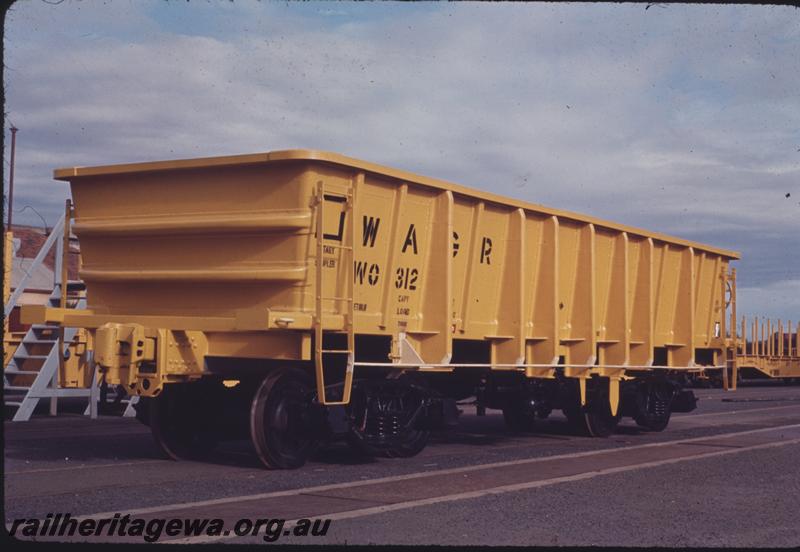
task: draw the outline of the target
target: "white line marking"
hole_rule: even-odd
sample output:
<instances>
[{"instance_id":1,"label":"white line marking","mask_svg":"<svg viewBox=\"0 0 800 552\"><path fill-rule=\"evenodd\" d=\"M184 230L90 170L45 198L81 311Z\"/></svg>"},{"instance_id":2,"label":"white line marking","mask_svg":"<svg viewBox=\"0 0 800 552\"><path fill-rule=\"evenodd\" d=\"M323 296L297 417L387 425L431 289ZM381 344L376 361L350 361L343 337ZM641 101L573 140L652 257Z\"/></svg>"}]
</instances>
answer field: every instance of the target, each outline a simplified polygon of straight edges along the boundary
<instances>
[{"instance_id":1,"label":"white line marking","mask_svg":"<svg viewBox=\"0 0 800 552\"><path fill-rule=\"evenodd\" d=\"M172 460L160 459L155 459L147 461L122 463L98 464L87 464L79 466L73 466L57 468L46 468L27 470L9 472L5 472L5 475L19 475L83 469L108 468L112 467L131 466L163 462L172 464ZM792 408L800 408L800 405L787 405L789 406L771 407L724 412L720 412L692 415L694 414L673 415L670 421L677 421L684 422L706 417L713 417L726 415L745 414L752 412L759 412L771 410L776 410ZM516 448L530 444L525 442L518 442L511 445L501 446L494 446L493 449L506 448ZM233 451L226 451L225 455L230 455L241 456L250 458L251 454L243 452ZM430 467L438 464L424 464L423 467Z\"/></svg>"},{"instance_id":2,"label":"white line marking","mask_svg":"<svg viewBox=\"0 0 800 552\"><path fill-rule=\"evenodd\" d=\"M800 404L796 405L790 405L775 407L768 407L751 409L737 410L722 412L718 412L702 414L690 414L676 415L672 416L670 421L677 420L695 419L698 418L737 414L744 414L752 412L761 412L771 410L776 410L794 408L800 408Z\"/></svg>"},{"instance_id":3,"label":"white line marking","mask_svg":"<svg viewBox=\"0 0 800 552\"><path fill-rule=\"evenodd\" d=\"M614 447L597 451L588 451L507 461L412 473L408 474L310 487L285 490L192 502L176 503L123 511L128 514L134 515L219 505L318 492L414 479L461 473L561 459L583 457L656 447L714 439L727 438L786 429L800 428L800 424L763 428L738 432L683 439L623 447ZM112 517L115 513L122 513L123 509L91 514L81 516L75 519Z\"/></svg>"},{"instance_id":4,"label":"white line marking","mask_svg":"<svg viewBox=\"0 0 800 552\"><path fill-rule=\"evenodd\" d=\"M800 444L800 438L792 440L755 445L747 447L710 452L684 457L647 462L635 465L608 468L567 476L529 482L519 483L479 490L366 508L330 514L314 515L315 519L328 519L335 521L355 518L447 502L478 498L490 495L495 495L548 486L567 482L571 482L646 468L657 467L687 461L714 457L754 450ZM234 534L230 535L189 537L162 542L169 544L184 544L208 542L213 542L238 537ZM295 519L287 522L284 527L288 529L292 528L299 520Z\"/></svg>"},{"instance_id":5,"label":"white line marking","mask_svg":"<svg viewBox=\"0 0 800 552\"><path fill-rule=\"evenodd\" d=\"M172 461L163 459L165 460L154 460L135 462L120 463L100 464L86 464L78 466L74 466L55 468L46 468L27 470L12 472L5 472L5 476L12 475L20 475L36 473L51 472L70 470L102 468L128 466L132 466L155 463L167 463Z\"/></svg>"}]
</instances>

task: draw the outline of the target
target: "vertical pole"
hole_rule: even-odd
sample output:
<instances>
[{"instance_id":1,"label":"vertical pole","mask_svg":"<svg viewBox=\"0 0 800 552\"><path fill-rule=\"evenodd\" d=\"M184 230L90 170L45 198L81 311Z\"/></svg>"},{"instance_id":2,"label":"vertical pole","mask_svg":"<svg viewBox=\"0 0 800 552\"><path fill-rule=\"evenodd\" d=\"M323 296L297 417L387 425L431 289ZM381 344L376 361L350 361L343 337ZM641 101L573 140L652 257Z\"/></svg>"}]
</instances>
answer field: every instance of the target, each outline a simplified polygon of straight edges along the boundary
<instances>
[{"instance_id":1,"label":"vertical pole","mask_svg":"<svg viewBox=\"0 0 800 552\"><path fill-rule=\"evenodd\" d=\"M732 285L731 290L731 330L733 341L732 368L732 389L736 391L738 376L738 364L737 355L738 343L737 326L736 322L737 318L736 291L737 293L736 278L736 270L734 267L731 271L731 281Z\"/></svg>"},{"instance_id":2,"label":"vertical pole","mask_svg":"<svg viewBox=\"0 0 800 552\"><path fill-rule=\"evenodd\" d=\"M317 197L316 206L318 210L317 215L316 267L315 282L316 286L315 307L316 312L314 329L315 345L315 374L319 400L322 404L326 404L323 367L323 303L323 262L324 248L323 244L324 234L324 182L320 180L317 184Z\"/></svg>"},{"instance_id":3,"label":"vertical pole","mask_svg":"<svg viewBox=\"0 0 800 552\"><path fill-rule=\"evenodd\" d=\"M772 320L770 317L767 321L767 356L772 356Z\"/></svg>"},{"instance_id":4,"label":"vertical pole","mask_svg":"<svg viewBox=\"0 0 800 552\"><path fill-rule=\"evenodd\" d=\"M760 358L761 352L760 337L759 328L760 328L759 324L758 317L756 317L754 323L754 327L753 329L755 338L756 348L756 356Z\"/></svg>"},{"instance_id":5,"label":"vertical pole","mask_svg":"<svg viewBox=\"0 0 800 552\"><path fill-rule=\"evenodd\" d=\"M746 322L746 318L744 314L741 319L741 328L742 344L741 351L742 355L747 355L747 339Z\"/></svg>"},{"instance_id":6,"label":"vertical pole","mask_svg":"<svg viewBox=\"0 0 800 552\"><path fill-rule=\"evenodd\" d=\"M729 287L729 275L727 265L725 265L721 272L720 276L722 280L721 289L721 313L720 320L721 326L720 333L724 346L722 371L723 389L729 390L728 366L730 350L730 344L728 336L727 323L727 312L726 293L728 289L733 289ZM731 295L731 301L733 300Z\"/></svg>"},{"instance_id":7,"label":"vertical pole","mask_svg":"<svg viewBox=\"0 0 800 552\"><path fill-rule=\"evenodd\" d=\"M90 350L91 351L87 351L87 364L92 373L92 379L90 391L90 398L89 409L90 419L97 419L98 415L99 391L99 380L100 378L98 368L94 358L94 352Z\"/></svg>"},{"instance_id":8,"label":"vertical pole","mask_svg":"<svg viewBox=\"0 0 800 552\"><path fill-rule=\"evenodd\" d=\"M10 129L12 135L11 144L9 186L8 217L8 231L12 231L13 213L13 200L14 182L15 160L15 153L16 133L18 129L12 125Z\"/></svg>"},{"instance_id":9,"label":"vertical pole","mask_svg":"<svg viewBox=\"0 0 800 552\"><path fill-rule=\"evenodd\" d=\"M355 355L355 276L354 272L355 268L356 227L355 220L355 193L363 188L365 177L364 172L358 172L354 183L348 190L345 216L349 219L348 232L349 238L343 242L347 245L342 256L348 259L348 265L350 272L345 273L349 276L347 286L347 303L346 308L348 353L346 370L341 402L349 403L352 390L352 381L354 369Z\"/></svg>"},{"instance_id":10,"label":"vertical pole","mask_svg":"<svg viewBox=\"0 0 800 552\"><path fill-rule=\"evenodd\" d=\"M71 231L71 213L72 209L71 200L67 199L65 203L65 212L62 241L60 251L60 290L59 307L62 309L66 308L68 284L68 276L69 242ZM65 329L62 324L59 329L58 352L58 370L53 374L52 387L54 390L58 389L60 375L65 373L64 347L65 345ZM57 396L54 394L50 399L50 415L54 417L57 413Z\"/></svg>"}]
</instances>

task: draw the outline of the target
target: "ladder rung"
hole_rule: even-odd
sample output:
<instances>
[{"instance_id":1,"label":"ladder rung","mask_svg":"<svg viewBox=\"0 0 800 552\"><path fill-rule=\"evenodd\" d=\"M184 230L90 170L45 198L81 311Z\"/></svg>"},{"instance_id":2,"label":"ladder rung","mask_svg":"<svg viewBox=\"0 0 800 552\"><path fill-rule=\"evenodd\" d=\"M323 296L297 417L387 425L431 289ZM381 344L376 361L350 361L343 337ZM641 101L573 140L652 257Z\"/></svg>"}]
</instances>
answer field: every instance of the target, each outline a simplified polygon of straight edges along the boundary
<instances>
[{"instance_id":1,"label":"ladder rung","mask_svg":"<svg viewBox=\"0 0 800 552\"><path fill-rule=\"evenodd\" d=\"M29 391L31 387L21 386L4 386L4 390L9 391Z\"/></svg>"},{"instance_id":2,"label":"ladder rung","mask_svg":"<svg viewBox=\"0 0 800 552\"><path fill-rule=\"evenodd\" d=\"M29 359L38 360L47 359L49 355L31 355L21 351L19 352L15 352L14 357L16 359Z\"/></svg>"},{"instance_id":3,"label":"ladder rung","mask_svg":"<svg viewBox=\"0 0 800 552\"><path fill-rule=\"evenodd\" d=\"M33 371L13 370L7 370L3 373L7 376L24 375L35 375L41 373L38 371Z\"/></svg>"},{"instance_id":4,"label":"ladder rung","mask_svg":"<svg viewBox=\"0 0 800 552\"><path fill-rule=\"evenodd\" d=\"M10 401L4 401L4 404L8 406L14 406L18 407L22 405L22 402Z\"/></svg>"},{"instance_id":5,"label":"ladder rung","mask_svg":"<svg viewBox=\"0 0 800 552\"><path fill-rule=\"evenodd\" d=\"M351 197L352 197L352 192L353 191L349 190L346 192L340 192L328 190L325 190L324 193L325 196L334 197L344 198L347 199Z\"/></svg>"},{"instance_id":6,"label":"ladder rung","mask_svg":"<svg viewBox=\"0 0 800 552\"><path fill-rule=\"evenodd\" d=\"M353 351L347 350L338 350L324 349L319 352L325 353L329 353L348 354L352 352Z\"/></svg>"},{"instance_id":7,"label":"ladder rung","mask_svg":"<svg viewBox=\"0 0 800 552\"><path fill-rule=\"evenodd\" d=\"M352 298L342 297L337 297L334 296L330 297L320 297L320 300L331 300L338 301L336 300L343 301L353 301L353 299Z\"/></svg>"}]
</instances>

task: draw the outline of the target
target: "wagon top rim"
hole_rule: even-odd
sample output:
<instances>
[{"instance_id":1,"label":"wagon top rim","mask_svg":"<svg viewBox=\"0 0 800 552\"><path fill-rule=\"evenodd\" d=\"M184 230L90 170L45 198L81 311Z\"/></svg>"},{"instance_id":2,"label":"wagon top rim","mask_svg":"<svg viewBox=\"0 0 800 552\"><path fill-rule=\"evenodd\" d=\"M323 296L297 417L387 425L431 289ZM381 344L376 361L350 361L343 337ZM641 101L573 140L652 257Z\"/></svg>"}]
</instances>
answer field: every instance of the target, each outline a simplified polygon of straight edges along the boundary
<instances>
[{"instance_id":1,"label":"wagon top rim","mask_svg":"<svg viewBox=\"0 0 800 552\"><path fill-rule=\"evenodd\" d=\"M405 171L327 151L300 149L292 149L250 154L182 159L98 166L61 168L54 170L54 180L70 181L85 177L210 168L254 165L290 161L310 161L335 164L432 188L450 191L455 194L474 198L500 205L509 206L573 221L592 224L600 228L610 229L666 243L692 248L734 260L741 258L739 252L715 247L693 241L618 223L579 213L558 209L479 190L450 182Z\"/></svg>"}]
</instances>

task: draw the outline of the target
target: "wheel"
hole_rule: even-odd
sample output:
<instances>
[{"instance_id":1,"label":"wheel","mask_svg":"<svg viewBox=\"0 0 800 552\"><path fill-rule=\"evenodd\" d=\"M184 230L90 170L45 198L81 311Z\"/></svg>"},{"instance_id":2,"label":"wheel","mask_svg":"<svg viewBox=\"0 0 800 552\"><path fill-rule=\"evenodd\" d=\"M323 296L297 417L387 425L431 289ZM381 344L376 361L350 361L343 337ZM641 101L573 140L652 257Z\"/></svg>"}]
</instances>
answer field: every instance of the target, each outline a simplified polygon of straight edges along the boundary
<instances>
[{"instance_id":1,"label":"wheel","mask_svg":"<svg viewBox=\"0 0 800 552\"><path fill-rule=\"evenodd\" d=\"M317 442L309 426L310 414L310 403L313 390L309 379L304 372L294 369L278 369L267 376L259 386L251 403L250 420L251 439L261 462L269 469L293 469L301 467L316 448Z\"/></svg>"},{"instance_id":2,"label":"wheel","mask_svg":"<svg viewBox=\"0 0 800 552\"><path fill-rule=\"evenodd\" d=\"M203 383L175 384L167 385L159 396L149 400L149 423L153 437L158 447L164 455L174 460L192 460L204 458L216 447L217 441L213 426L214 410L204 403Z\"/></svg>"},{"instance_id":3,"label":"wheel","mask_svg":"<svg viewBox=\"0 0 800 552\"><path fill-rule=\"evenodd\" d=\"M405 440L397 444L390 447L386 450L387 457L409 458L417 455L427 446L431 432L427 430L412 430Z\"/></svg>"},{"instance_id":4,"label":"wheel","mask_svg":"<svg viewBox=\"0 0 800 552\"><path fill-rule=\"evenodd\" d=\"M619 407L616 415L612 415L607 399L604 397L592 404L590 404L583 414L585 430L589 436L596 437L608 437L613 434L621 418L621 410Z\"/></svg>"},{"instance_id":5,"label":"wheel","mask_svg":"<svg viewBox=\"0 0 800 552\"><path fill-rule=\"evenodd\" d=\"M607 437L613 434L622 416L622 408L619 404L616 415L611 414L608 395L608 383L589 381L587 392L587 406L580 405L579 393L574 393L573 402L561 410L567 418L570 425L579 433L593 437Z\"/></svg>"},{"instance_id":6,"label":"wheel","mask_svg":"<svg viewBox=\"0 0 800 552\"><path fill-rule=\"evenodd\" d=\"M665 385L651 384L642 387L637 394L637 413L634 419L638 426L648 431L659 432L664 430L668 425L671 414L671 405L673 398L673 390Z\"/></svg>"}]
</instances>

